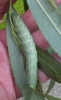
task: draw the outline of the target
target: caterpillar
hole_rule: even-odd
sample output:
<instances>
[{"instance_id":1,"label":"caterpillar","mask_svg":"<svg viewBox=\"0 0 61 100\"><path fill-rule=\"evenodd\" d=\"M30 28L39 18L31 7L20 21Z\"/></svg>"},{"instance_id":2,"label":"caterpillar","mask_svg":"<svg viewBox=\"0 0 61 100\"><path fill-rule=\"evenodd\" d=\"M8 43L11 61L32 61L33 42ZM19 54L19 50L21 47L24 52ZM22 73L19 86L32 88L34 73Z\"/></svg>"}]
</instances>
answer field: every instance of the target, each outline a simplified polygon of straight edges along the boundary
<instances>
[{"instance_id":1,"label":"caterpillar","mask_svg":"<svg viewBox=\"0 0 61 100\"><path fill-rule=\"evenodd\" d=\"M35 44L31 35L28 29L25 24L21 18L22 17L18 17L18 15L14 9L13 8L13 12L11 16L12 17L12 21L17 32L17 36L18 36L22 45L22 47L26 57L26 68L27 76L30 87L31 88L35 90L36 89L37 81L37 53Z\"/></svg>"}]
</instances>

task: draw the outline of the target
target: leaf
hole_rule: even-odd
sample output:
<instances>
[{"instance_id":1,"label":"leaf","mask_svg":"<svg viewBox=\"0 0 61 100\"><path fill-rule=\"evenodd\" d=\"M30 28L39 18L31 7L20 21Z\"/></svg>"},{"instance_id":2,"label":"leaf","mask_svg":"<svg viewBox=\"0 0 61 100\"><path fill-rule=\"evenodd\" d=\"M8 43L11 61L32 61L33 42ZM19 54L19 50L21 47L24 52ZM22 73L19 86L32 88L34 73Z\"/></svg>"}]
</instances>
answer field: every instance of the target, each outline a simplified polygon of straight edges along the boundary
<instances>
[{"instance_id":1,"label":"leaf","mask_svg":"<svg viewBox=\"0 0 61 100\"><path fill-rule=\"evenodd\" d=\"M7 23L6 28L7 42L9 55L11 66L14 78L15 78L15 81L22 94L25 99L26 99L28 95L29 89L28 83L26 75L24 68L23 59L19 49L18 48L18 47L15 42L13 37L10 25L10 23L8 15L7 14L7 18L6 25Z\"/></svg>"},{"instance_id":2,"label":"leaf","mask_svg":"<svg viewBox=\"0 0 61 100\"><path fill-rule=\"evenodd\" d=\"M50 53L48 54L52 54L51 55L55 53L55 52L52 48L51 46L46 50Z\"/></svg>"},{"instance_id":3,"label":"leaf","mask_svg":"<svg viewBox=\"0 0 61 100\"><path fill-rule=\"evenodd\" d=\"M40 81L38 79L37 85L37 89L39 92L43 92L42 87L42 85Z\"/></svg>"},{"instance_id":4,"label":"leaf","mask_svg":"<svg viewBox=\"0 0 61 100\"><path fill-rule=\"evenodd\" d=\"M58 98L45 94L43 95L49 100L61 100L60 98Z\"/></svg>"},{"instance_id":5,"label":"leaf","mask_svg":"<svg viewBox=\"0 0 61 100\"><path fill-rule=\"evenodd\" d=\"M40 66L39 64L39 67L40 69L45 72L48 76L56 81L61 83L61 64L51 56L45 53L46 52L42 50L38 47L36 47L37 49L38 58Z\"/></svg>"},{"instance_id":6,"label":"leaf","mask_svg":"<svg viewBox=\"0 0 61 100\"><path fill-rule=\"evenodd\" d=\"M23 0L24 4L24 7L25 11L29 9L27 8L29 8L26 0Z\"/></svg>"},{"instance_id":7,"label":"leaf","mask_svg":"<svg viewBox=\"0 0 61 100\"><path fill-rule=\"evenodd\" d=\"M55 80L51 79L50 82L48 89L46 92L46 94L49 93L55 84Z\"/></svg>"},{"instance_id":8,"label":"leaf","mask_svg":"<svg viewBox=\"0 0 61 100\"><path fill-rule=\"evenodd\" d=\"M51 4L58 12L60 15L61 13L61 11L59 9L55 0L48 0Z\"/></svg>"},{"instance_id":9,"label":"leaf","mask_svg":"<svg viewBox=\"0 0 61 100\"><path fill-rule=\"evenodd\" d=\"M29 7L32 13L34 18L35 18L36 22L39 27L39 28L42 32L42 33L51 46L53 50L57 53L58 53L58 54L61 58L61 24L60 26L61 20L61 16L57 10L52 6L50 2L47 1L49 0L27 0ZM61 6L59 6L59 10L61 7Z\"/></svg>"},{"instance_id":10,"label":"leaf","mask_svg":"<svg viewBox=\"0 0 61 100\"><path fill-rule=\"evenodd\" d=\"M48 99L49 100L61 100L61 99L50 95L45 94L41 92L42 93L38 93L39 95L44 97Z\"/></svg>"},{"instance_id":11,"label":"leaf","mask_svg":"<svg viewBox=\"0 0 61 100\"><path fill-rule=\"evenodd\" d=\"M30 100L45 100L45 98L36 91L32 91L30 98Z\"/></svg>"}]
</instances>

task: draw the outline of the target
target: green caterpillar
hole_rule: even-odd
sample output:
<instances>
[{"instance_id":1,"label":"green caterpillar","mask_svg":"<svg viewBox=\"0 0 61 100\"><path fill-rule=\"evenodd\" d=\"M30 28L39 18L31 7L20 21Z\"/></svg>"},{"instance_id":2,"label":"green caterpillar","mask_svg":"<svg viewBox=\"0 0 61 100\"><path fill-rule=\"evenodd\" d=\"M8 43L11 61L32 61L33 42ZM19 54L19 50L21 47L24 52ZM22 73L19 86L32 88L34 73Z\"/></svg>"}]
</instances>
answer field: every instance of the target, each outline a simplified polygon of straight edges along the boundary
<instances>
[{"instance_id":1,"label":"green caterpillar","mask_svg":"<svg viewBox=\"0 0 61 100\"><path fill-rule=\"evenodd\" d=\"M17 36L18 36L22 45L24 53L25 53L26 59L26 66L27 76L29 83L30 87L35 90L36 89L37 81L37 53L36 49L35 44L31 35L28 29L20 17L18 17L18 15L15 10L13 10L12 17L12 21L14 24L14 26L17 32Z\"/></svg>"}]
</instances>

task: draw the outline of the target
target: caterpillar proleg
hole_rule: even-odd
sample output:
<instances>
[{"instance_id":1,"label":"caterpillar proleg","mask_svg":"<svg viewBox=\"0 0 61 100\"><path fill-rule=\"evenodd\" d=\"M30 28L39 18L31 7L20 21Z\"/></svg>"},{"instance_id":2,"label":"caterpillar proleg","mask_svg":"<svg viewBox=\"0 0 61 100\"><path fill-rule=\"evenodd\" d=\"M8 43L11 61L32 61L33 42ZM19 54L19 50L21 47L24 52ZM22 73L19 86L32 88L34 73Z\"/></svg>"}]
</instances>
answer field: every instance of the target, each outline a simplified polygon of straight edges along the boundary
<instances>
[{"instance_id":1,"label":"caterpillar proleg","mask_svg":"<svg viewBox=\"0 0 61 100\"><path fill-rule=\"evenodd\" d=\"M17 32L17 36L18 36L22 45L24 53L25 53L27 63L26 61L26 68L28 81L31 88L35 90L36 89L37 81L37 53L36 49L35 44L31 35L28 29L22 20L20 16L19 18L18 15L13 8L12 18L13 24L14 22L14 27L15 27Z\"/></svg>"}]
</instances>

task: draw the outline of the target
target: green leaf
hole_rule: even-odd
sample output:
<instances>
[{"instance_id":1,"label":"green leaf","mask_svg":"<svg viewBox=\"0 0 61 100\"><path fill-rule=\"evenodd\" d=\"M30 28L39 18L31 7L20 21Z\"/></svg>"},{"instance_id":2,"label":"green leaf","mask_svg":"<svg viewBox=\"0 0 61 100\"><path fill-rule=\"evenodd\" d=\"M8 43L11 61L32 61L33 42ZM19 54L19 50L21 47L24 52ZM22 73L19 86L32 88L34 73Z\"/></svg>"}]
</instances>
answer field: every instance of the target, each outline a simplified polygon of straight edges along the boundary
<instances>
[{"instance_id":1,"label":"green leaf","mask_svg":"<svg viewBox=\"0 0 61 100\"><path fill-rule=\"evenodd\" d=\"M52 54L51 55L55 53L55 52L52 48L51 46L46 50L50 53L48 54Z\"/></svg>"},{"instance_id":2,"label":"green leaf","mask_svg":"<svg viewBox=\"0 0 61 100\"><path fill-rule=\"evenodd\" d=\"M60 98L58 98L45 94L43 95L49 100L61 100Z\"/></svg>"},{"instance_id":3,"label":"green leaf","mask_svg":"<svg viewBox=\"0 0 61 100\"><path fill-rule=\"evenodd\" d=\"M38 92L39 95L44 97L48 99L49 100L61 100L61 99L50 95L45 94L41 92L41 93Z\"/></svg>"},{"instance_id":4,"label":"green leaf","mask_svg":"<svg viewBox=\"0 0 61 100\"><path fill-rule=\"evenodd\" d=\"M38 58L40 66L39 64L39 68L41 68L41 70L45 72L48 76L56 81L61 83L61 64L57 61L51 56L45 53L46 52L42 50L38 47L36 47L37 49Z\"/></svg>"},{"instance_id":5,"label":"green leaf","mask_svg":"<svg viewBox=\"0 0 61 100\"><path fill-rule=\"evenodd\" d=\"M51 79L50 82L48 89L46 92L46 94L49 93L54 86L55 84L55 80Z\"/></svg>"},{"instance_id":6,"label":"green leaf","mask_svg":"<svg viewBox=\"0 0 61 100\"><path fill-rule=\"evenodd\" d=\"M45 100L45 98L36 91L32 91L30 98L30 100Z\"/></svg>"},{"instance_id":7,"label":"green leaf","mask_svg":"<svg viewBox=\"0 0 61 100\"><path fill-rule=\"evenodd\" d=\"M57 52L60 57L61 57L61 24L60 26L61 18L61 14L59 14L59 13L51 4L48 0L27 0L29 7L32 13L34 18L35 18L36 22L39 27L39 28L42 32L42 33L51 46L54 51ZM61 7L61 6L59 6L59 10Z\"/></svg>"},{"instance_id":8,"label":"green leaf","mask_svg":"<svg viewBox=\"0 0 61 100\"><path fill-rule=\"evenodd\" d=\"M19 50L18 47L15 42L13 37L10 25L10 23L8 15L7 14L6 28L7 42L8 50L10 61L13 74L13 75L15 79L15 81L17 85L20 90L20 91L25 99L27 99L28 94L29 90L29 87L26 75L24 68L24 65L22 56L20 52L20 48Z\"/></svg>"},{"instance_id":9,"label":"green leaf","mask_svg":"<svg viewBox=\"0 0 61 100\"><path fill-rule=\"evenodd\" d=\"M42 88L42 84L38 79L37 83L37 87L36 87L38 92L43 92Z\"/></svg>"},{"instance_id":10,"label":"green leaf","mask_svg":"<svg viewBox=\"0 0 61 100\"><path fill-rule=\"evenodd\" d=\"M26 0L23 0L24 6L25 11L29 9L27 8L29 8Z\"/></svg>"}]
</instances>

